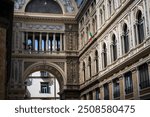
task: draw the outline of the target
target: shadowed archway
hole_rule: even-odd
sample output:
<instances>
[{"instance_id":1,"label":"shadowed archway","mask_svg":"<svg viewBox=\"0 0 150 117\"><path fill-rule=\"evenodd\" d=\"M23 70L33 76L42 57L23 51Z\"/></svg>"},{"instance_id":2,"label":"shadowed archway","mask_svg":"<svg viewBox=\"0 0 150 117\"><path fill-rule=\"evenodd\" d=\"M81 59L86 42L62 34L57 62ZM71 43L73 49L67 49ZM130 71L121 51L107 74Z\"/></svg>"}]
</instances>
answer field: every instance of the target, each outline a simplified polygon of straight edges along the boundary
<instances>
[{"instance_id":1,"label":"shadowed archway","mask_svg":"<svg viewBox=\"0 0 150 117\"><path fill-rule=\"evenodd\" d=\"M63 72L60 67L52 63L36 63L32 65L27 68L24 72L23 77L23 81L25 81L31 73L38 71L46 71L53 74L57 79L59 83L60 87L60 91L63 89L65 76Z\"/></svg>"}]
</instances>

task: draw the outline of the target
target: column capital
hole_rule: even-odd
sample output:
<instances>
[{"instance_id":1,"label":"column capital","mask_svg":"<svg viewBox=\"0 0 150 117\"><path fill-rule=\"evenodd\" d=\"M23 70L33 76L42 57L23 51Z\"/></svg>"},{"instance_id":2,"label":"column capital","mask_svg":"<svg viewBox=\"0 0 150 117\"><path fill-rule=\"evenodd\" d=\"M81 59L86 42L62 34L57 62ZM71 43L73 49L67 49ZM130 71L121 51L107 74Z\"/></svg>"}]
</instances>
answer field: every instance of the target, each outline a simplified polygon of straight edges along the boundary
<instances>
[{"instance_id":1,"label":"column capital","mask_svg":"<svg viewBox=\"0 0 150 117\"><path fill-rule=\"evenodd\" d=\"M120 79L123 79L123 74L119 74L120 75L116 78Z\"/></svg>"},{"instance_id":2,"label":"column capital","mask_svg":"<svg viewBox=\"0 0 150 117\"><path fill-rule=\"evenodd\" d=\"M137 72L137 67L133 67L131 70L132 74L133 73Z\"/></svg>"},{"instance_id":3,"label":"column capital","mask_svg":"<svg viewBox=\"0 0 150 117\"><path fill-rule=\"evenodd\" d=\"M150 64L150 60L147 60L147 62L146 62L149 66Z\"/></svg>"},{"instance_id":4,"label":"column capital","mask_svg":"<svg viewBox=\"0 0 150 117\"><path fill-rule=\"evenodd\" d=\"M107 82L110 86L112 84L112 80L111 80Z\"/></svg>"}]
</instances>

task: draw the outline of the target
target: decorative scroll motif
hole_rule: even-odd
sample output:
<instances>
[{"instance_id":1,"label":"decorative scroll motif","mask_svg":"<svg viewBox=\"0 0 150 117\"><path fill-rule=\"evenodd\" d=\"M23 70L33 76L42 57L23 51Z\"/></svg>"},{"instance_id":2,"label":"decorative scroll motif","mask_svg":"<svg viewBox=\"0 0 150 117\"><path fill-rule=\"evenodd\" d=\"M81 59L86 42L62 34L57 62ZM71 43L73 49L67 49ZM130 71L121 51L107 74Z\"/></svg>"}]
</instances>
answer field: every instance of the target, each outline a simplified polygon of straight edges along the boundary
<instances>
[{"instance_id":1,"label":"decorative scroll motif","mask_svg":"<svg viewBox=\"0 0 150 117\"><path fill-rule=\"evenodd\" d=\"M65 29L66 28L62 25L55 25L41 24L24 24L26 23L23 24L19 22L18 22L14 24L14 27L17 29L28 29L33 30L31 29L36 30L49 30L60 31L64 31Z\"/></svg>"},{"instance_id":2,"label":"decorative scroll motif","mask_svg":"<svg viewBox=\"0 0 150 117\"><path fill-rule=\"evenodd\" d=\"M68 60L67 61L67 83L75 84L79 82L78 75L78 66L79 68L78 64L78 60L74 59L70 59Z\"/></svg>"},{"instance_id":3,"label":"decorative scroll motif","mask_svg":"<svg viewBox=\"0 0 150 117\"><path fill-rule=\"evenodd\" d=\"M24 62L24 71L31 65L35 63L36 62Z\"/></svg>"},{"instance_id":4,"label":"decorative scroll motif","mask_svg":"<svg viewBox=\"0 0 150 117\"><path fill-rule=\"evenodd\" d=\"M73 11L74 13L74 8L72 4L71 0L60 0L63 4L65 7L66 12L72 13Z\"/></svg>"},{"instance_id":5,"label":"decorative scroll motif","mask_svg":"<svg viewBox=\"0 0 150 117\"><path fill-rule=\"evenodd\" d=\"M65 66L64 62L53 62L56 64L64 71L65 67L64 64Z\"/></svg>"},{"instance_id":6,"label":"decorative scroll motif","mask_svg":"<svg viewBox=\"0 0 150 117\"><path fill-rule=\"evenodd\" d=\"M67 50L77 50L77 44L78 46L77 40L78 36L77 38L77 33L75 32L67 32L66 34L67 46Z\"/></svg>"},{"instance_id":7,"label":"decorative scroll motif","mask_svg":"<svg viewBox=\"0 0 150 117\"><path fill-rule=\"evenodd\" d=\"M14 5L15 10L21 9L26 2L26 0L14 0L15 4Z\"/></svg>"}]
</instances>

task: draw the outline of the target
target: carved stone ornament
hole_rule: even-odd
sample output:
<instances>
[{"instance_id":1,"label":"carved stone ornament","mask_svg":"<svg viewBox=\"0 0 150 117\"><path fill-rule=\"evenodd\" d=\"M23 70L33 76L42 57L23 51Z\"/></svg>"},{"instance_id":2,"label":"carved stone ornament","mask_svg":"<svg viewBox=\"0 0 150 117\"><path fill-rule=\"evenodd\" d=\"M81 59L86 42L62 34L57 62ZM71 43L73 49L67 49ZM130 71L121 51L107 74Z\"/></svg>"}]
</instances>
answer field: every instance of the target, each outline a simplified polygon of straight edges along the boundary
<instances>
[{"instance_id":1,"label":"carved stone ornament","mask_svg":"<svg viewBox=\"0 0 150 117\"><path fill-rule=\"evenodd\" d=\"M66 28L62 25L54 25L40 24L23 24L22 28L25 29L29 29L33 30L31 29L42 30L51 30L58 31L56 30L60 31L64 31L65 29Z\"/></svg>"},{"instance_id":2,"label":"carved stone ornament","mask_svg":"<svg viewBox=\"0 0 150 117\"><path fill-rule=\"evenodd\" d=\"M71 0L60 0L63 4L65 7L66 12L72 13L73 11L74 13L74 8L72 4Z\"/></svg>"},{"instance_id":3,"label":"carved stone ornament","mask_svg":"<svg viewBox=\"0 0 150 117\"><path fill-rule=\"evenodd\" d=\"M14 9L16 10L21 9L26 2L26 0L14 0Z\"/></svg>"}]
</instances>

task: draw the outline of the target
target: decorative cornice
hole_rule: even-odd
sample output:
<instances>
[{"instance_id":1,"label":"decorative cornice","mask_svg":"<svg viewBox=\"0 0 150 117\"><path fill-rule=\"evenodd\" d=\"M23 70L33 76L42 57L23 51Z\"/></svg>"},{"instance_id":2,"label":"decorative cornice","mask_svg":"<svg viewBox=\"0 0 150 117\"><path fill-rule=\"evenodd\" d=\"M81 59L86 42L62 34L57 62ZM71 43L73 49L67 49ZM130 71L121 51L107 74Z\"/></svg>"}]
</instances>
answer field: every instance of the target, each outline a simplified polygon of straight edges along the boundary
<instances>
[{"instance_id":1,"label":"decorative cornice","mask_svg":"<svg viewBox=\"0 0 150 117\"><path fill-rule=\"evenodd\" d=\"M21 21L25 21L23 20L27 21L25 20L30 21L36 21L51 22L56 22L67 23L71 22L72 23L77 23L76 19L75 21L75 16L69 15L57 15L43 14L29 13L24 14L22 13L15 13L14 16L14 20L16 21L20 20Z\"/></svg>"}]
</instances>

